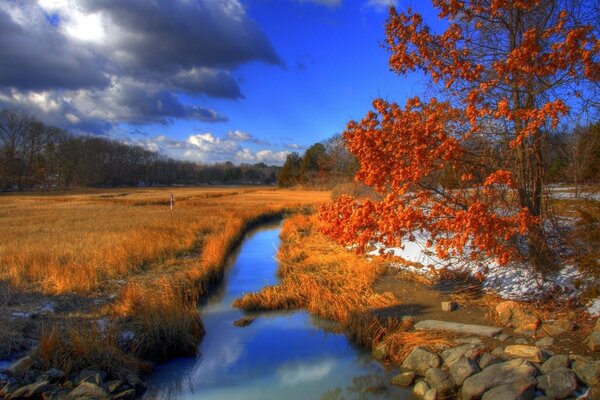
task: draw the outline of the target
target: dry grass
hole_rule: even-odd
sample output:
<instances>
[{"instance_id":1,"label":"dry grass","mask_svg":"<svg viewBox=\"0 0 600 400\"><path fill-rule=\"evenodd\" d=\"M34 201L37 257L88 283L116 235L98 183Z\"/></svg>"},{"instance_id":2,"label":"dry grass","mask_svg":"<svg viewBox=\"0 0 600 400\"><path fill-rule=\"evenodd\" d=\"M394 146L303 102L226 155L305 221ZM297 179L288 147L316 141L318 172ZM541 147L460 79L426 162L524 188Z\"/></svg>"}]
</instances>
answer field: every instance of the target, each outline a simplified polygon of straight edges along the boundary
<instances>
[{"instance_id":1,"label":"dry grass","mask_svg":"<svg viewBox=\"0 0 600 400\"><path fill-rule=\"evenodd\" d=\"M351 340L365 347L373 349L383 342L389 349L387 361L400 362L416 345L434 349L450 345L449 336L445 333L418 332L410 331L410 323L404 323L396 318L383 318L378 315L378 311L398 304L397 299L389 293L378 294L372 289L375 283L386 271L386 266L378 259L369 260L358 256L331 242L317 231L318 223L316 216L297 215L285 220L281 233L282 243L279 250L278 257L280 264L279 272L281 284L263 288L260 292L247 294L235 301L233 305L246 310L269 310L305 308L314 315L339 322Z\"/></svg>"},{"instance_id":2,"label":"dry grass","mask_svg":"<svg viewBox=\"0 0 600 400\"><path fill-rule=\"evenodd\" d=\"M0 205L0 280L9 281L13 287L40 290L46 294L87 293L100 287L106 279L120 278L143 271L193 247L198 240L203 240L205 245L202 254L204 267L210 268L220 264L228 249L223 250L221 246L249 220L268 213L273 213L302 204L326 201L328 194L323 192L289 191L266 189L165 188L141 190L111 190L3 196ZM176 203L174 211L169 211L168 202L171 191L175 194Z\"/></svg>"},{"instance_id":3,"label":"dry grass","mask_svg":"<svg viewBox=\"0 0 600 400\"><path fill-rule=\"evenodd\" d=\"M239 243L247 229L263 219L328 200L329 193L297 190L277 190L270 188L166 188L140 190L136 189L94 190L3 196L0 206L0 279L18 292L49 296L107 297L117 291L117 299L110 305L83 315L83 320L106 315L118 329L132 329L135 333L135 341L127 348L119 347L113 333L100 332L93 327L75 329L67 323L68 316L51 328L45 329L37 353L45 364L69 370L92 368L120 371L113 363L123 364L129 371L135 355L145 359L163 360L169 357L195 353L204 330L198 314L196 301L209 284L222 276L225 260L232 249ZM174 193L176 202L173 212L169 208L169 193ZM123 280L127 283L119 290L118 280ZM13 343L17 339L3 335Z\"/></svg>"},{"instance_id":4,"label":"dry grass","mask_svg":"<svg viewBox=\"0 0 600 400\"><path fill-rule=\"evenodd\" d=\"M109 327L101 327L96 324L87 324L83 326L68 326L63 329L55 326L44 331L40 338L40 342L34 354L41 364L43 369L58 368L64 371L68 376L72 373L87 369L101 370L114 378L123 378L129 373L137 373L149 367L135 357L119 348L117 331Z\"/></svg>"}]
</instances>

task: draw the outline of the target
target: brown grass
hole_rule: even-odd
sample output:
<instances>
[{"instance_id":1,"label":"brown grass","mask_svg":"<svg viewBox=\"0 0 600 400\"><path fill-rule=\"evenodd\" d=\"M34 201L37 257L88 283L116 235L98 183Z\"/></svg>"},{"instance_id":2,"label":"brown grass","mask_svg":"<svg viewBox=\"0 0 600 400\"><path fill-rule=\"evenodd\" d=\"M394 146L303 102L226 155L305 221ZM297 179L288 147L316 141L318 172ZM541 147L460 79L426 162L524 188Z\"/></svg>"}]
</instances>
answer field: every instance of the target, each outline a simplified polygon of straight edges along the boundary
<instances>
[{"instance_id":1,"label":"brown grass","mask_svg":"<svg viewBox=\"0 0 600 400\"><path fill-rule=\"evenodd\" d=\"M86 325L68 326L63 329L57 326L45 330L40 337L40 342L34 354L44 369L58 368L64 371L68 376L72 373L87 369L94 369L103 371L113 378L123 378L129 373L136 373L149 367L132 355L124 351L119 347L117 330L111 327L101 327L96 324L84 324Z\"/></svg>"},{"instance_id":2,"label":"brown grass","mask_svg":"<svg viewBox=\"0 0 600 400\"><path fill-rule=\"evenodd\" d=\"M389 361L399 362L416 346L439 348L450 344L447 334L410 331L411 325L394 318L383 318L378 315L378 311L398 304L397 299L388 292L382 295L374 292L373 287L375 283L386 271L385 265L378 259L369 260L358 256L331 242L317 231L318 223L316 216L297 215L285 220L281 233L282 243L278 252L280 284L263 288L260 292L247 294L235 301L233 305L246 310L269 310L305 308L314 315L339 322L352 341L368 348L373 349L383 342L390 348Z\"/></svg>"},{"instance_id":3,"label":"brown grass","mask_svg":"<svg viewBox=\"0 0 600 400\"><path fill-rule=\"evenodd\" d=\"M110 362L129 364L134 355L147 359L163 360L169 357L195 353L204 330L198 315L196 301L210 283L222 277L226 257L241 240L246 230L261 220L327 200L329 193L297 190L277 190L270 188L165 188L151 189L86 190L77 192L40 193L1 196L0 209L0 281L9 282L11 290L48 295L104 296L117 291L115 303L82 317L90 319L105 315L121 329L132 329L135 333L135 341L126 352L117 346L116 339L90 328L75 329L64 321L59 321L41 337L38 355L48 365L71 370L91 367L113 371L119 370ZM174 193L176 202L173 212L169 208L169 193ZM116 284L121 279L127 282L121 290ZM104 342L108 346L105 353L101 351Z\"/></svg>"},{"instance_id":4,"label":"brown grass","mask_svg":"<svg viewBox=\"0 0 600 400\"><path fill-rule=\"evenodd\" d=\"M165 189L88 191L73 193L18 195L2 196L0 206L0 261L0 280L9 281L14 288L38 289L47 294L86 293L101 287L106 280L126 277L146 270L193 247L197 241L204 240L203 263L207 266L219 265L227 251L221 250L221 244L247 221L258 216L309 203L327 200L327 193L286 190L256 189L166 188ZM168 202L170 192L175 194L175 210L169 211Z\"/></svg>"}]
</instances>

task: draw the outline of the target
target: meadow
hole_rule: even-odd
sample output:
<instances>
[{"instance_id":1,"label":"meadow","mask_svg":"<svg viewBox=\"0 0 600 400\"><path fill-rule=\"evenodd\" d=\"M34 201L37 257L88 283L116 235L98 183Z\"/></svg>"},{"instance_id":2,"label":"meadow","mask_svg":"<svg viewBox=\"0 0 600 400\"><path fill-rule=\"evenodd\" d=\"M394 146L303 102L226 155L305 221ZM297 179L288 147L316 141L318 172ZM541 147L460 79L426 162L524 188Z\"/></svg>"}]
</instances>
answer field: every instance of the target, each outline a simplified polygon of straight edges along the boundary
<instances>
[{"instance_id":1,"label":"meadow","mask_svg":"<svg viewBox=\"0 0 600 400\"><path fill-rule=\"evenodd\" d=\"M160 360L176 355L194 353L204 330L197 314L196 302L211 282L217 281L222 275L228 254L239 243L245 231L255 223L328 200L330 193L301 190L282 190L269 187L219 187L197 188L180 187L176 188L108 189L88 189L76 191L4 194L0 199L0 285L2 315L0 339L5 345L2 354L25 349L31 340L41 340L36 352L43 363L68 370L80 369L105 363L107 348L113 349L112 361L129 360L126 354L119 356L118 333L127 328L136 335L128 351L141 359ZM16 313L39 313L39 319L15 318ZM48 302L55 307L49 312L38 312ZM99 331L116 331L99 341ZM175 200L172 211L169 198L172 192Z\"/></svg>"}]
</instances>

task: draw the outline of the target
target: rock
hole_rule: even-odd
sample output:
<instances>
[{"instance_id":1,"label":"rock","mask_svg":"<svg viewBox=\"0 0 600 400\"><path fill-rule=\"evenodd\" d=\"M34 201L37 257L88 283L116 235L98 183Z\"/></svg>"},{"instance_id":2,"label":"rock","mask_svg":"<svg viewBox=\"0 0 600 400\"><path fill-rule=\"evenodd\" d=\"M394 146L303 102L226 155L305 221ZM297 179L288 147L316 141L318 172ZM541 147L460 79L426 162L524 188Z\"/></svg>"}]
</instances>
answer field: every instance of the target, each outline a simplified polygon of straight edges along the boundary
<instances>
[{"instance_id":1,"label":"rock","mask_svg":"<svg viewBox=\"0 0 600 400\"><path fill-rule=\"evenodd\" d=\"M5 385L4 386L0 391L0 397L7 397L20 387L22 386L18 379L14 378L9 378Z\"/></svg>"},{"instance_id":2,"label":"rock","mask_svg":"<svg viewBox=\"0 0 600 400\"><path fill-rule=\"evenodd\" d=\"M104 399L110 399L110 395L101 387L93 383L87 381L83 381L74 389L69 393L68 398L89 398L101 400Z\"/></svg>"},{"instance_id":3,"label":"rock","mask_svg":"<svg viewBox=\"0 0 600 400\"><path fill-rule=\"evenodd\" d=\"M440 366L441 362L440 357L436 354L428 351L419 347L415 347L402 363L401 367L408 370L414 371L423 376L429 368L436 368Z\"/></svg>"},{"instance_id":4,"label":"rock","mask_svg":"<svg viewBox=\"0 0 600 400\"><path fill-rule=\"evenodd\" d=\"M596 323L594 329L594 331L600 331L600 318L598 318L597 320L596 318Z\"/></svg>"},{"instance_id":5,"label":"rock","mask_svg":"<svg viewBox=\"0 0 600 400\"><path fill-rule=\"evenodd\" d=\"M593 331L591 335L587 337L586 341L590 350L594 352L599 351L600 351L600 331Z\"/></svg>"},{"instance_id":6,"label":"rock","mask_svg":"<svg viewBox=\"0 0 600 400\"><path fill-rule=\"evenodd\" d=\"M121 380L112 380L110 381L109 381L104 384L104 388L110 393L114 393L122 386L124 382Z\"/></svg>"},{"instance_id":7,"label":"rock","mask_svg":"<svg viewBox=\"0 0 600 400\"><path fill-rule=\"evenodd\" d=\"M554 337L566 332L566 330L562 327L558 325L554 324L544 323L541 327L542 332L543 332L549 336Z\"/></svg>"},{"instance_id":8,"label":"rock","mask_svg":"<svg viewBox=\"0 0 600 400\"><path fill-rule=\"evenodd\" d=\"M455 310L458 308L458 304L456 302L452 301L443 301L445 302L441 302L441 307L443 311L450 312Z\"/></svg>"},{"instance_id":9,"label":"rock","mask_svg":"<svg viewBox=\"0 0 600 400\"><path fill-rule=\"evenodd\" d=\"M482 400L522 400L531 399L535 396L536 380L534 377L530 376L525 376L506 383L501 384L485 392L482 397Z\"/></svg>"},{"instance_id":10,"label":"rock","mask_svg":"<svg viewBox=\"0 0 600 400\"><path fill-rule=\"evenodd\" d=\"M431 389L429 385L426 381L422 380L418 380L420 381L417 381L413 388L412 393L418 397L423 397L426 395L427 391Z\"/></svg>"},{"instance_id":11,"label":"rock","mask_svg":"<svg viewBox=\"0 0 600 400\"><path fill-rule=\"evenodd\" d=\"M137 394L135 389L131 388L123 391L111 397L111 400L132 400L136 397L136 393Z\"/></svg>"},{"instance_id":12,"label":"rock","mask_svg":"<svg viewBox=\"0 0 600 400\"><path fill-rule=\"evenodd\" d=\"M34 362L33 358L29 356L25 356L15 361L6 371L9 374L16 377L21 377L25 375L31 368L33 366Z\"/></svg>"},{"instance_id":13,"label":"rock","mask_svg":"<svg viewBox=\"0 0 600 400\"><path fill-rule=\"evenodd\" d=\"M417 323L414 327L417 330L428 330L449 331L464 335L474 335L494 337L498 335L502 332L502 328L498 327L485 326L481 325L473 325L443 321L433 320L425 320Z\"/></svg>"},{"instance_id":14,"label":"rock","mask_svg":"<svg viewBox=\"0 0 600 400\"><path fill-rule=\"evenodd\" d=\"M535 400L551 400L551 399L545 396L538 396L533 399Z\"/></svg>"},{"instance_id":15,"label":"rock","mask_svg":"<svg viewBox=\"0 0 600 400\"><path fill-rule=\"evenodd\" d=\"M372 357L378 360L382 360L386 358L388 349L387 345L383 343L379 343L372 352Z\"/></svg>"},{"instance_id":16,"label":"rock","mask_svg":"<svg viewBox=\"0 0 600 400\"><path fill-rule=\"evenodd\" d=\"M547 375L553 371L559 368L569 368L570 364L569 356L564 355L557 355L550 358L545 362L541 365L540 370L542 374Z\"/></svg>"},{"instance_id":17,"label":"rock","mask_svg":"<svg viewBox=\"0 0 600 400\"><path fill-rule=\"evenodd\" d=\"M443 358L444 362L448 367L452 366L455 362L464 357L475 360L482 350L483 346L479 345L466 344L458 347L452 348L446 350L441 353L441 357Z\"/></svg>"},{"instance_id":18,"label":"rock","mask_svg":"<svg viewBox=\"0 0 600 400\"><path fill-rule=\"evenodd\" d=\"M519 338L515 340L514 343L519 344L528 344L528 343L527 339L523 338Z\"/></svg>"},{"instance_id":19,"label":"rock","mask_svg":"<svg viewBox=\"0 0 600 400\"><path fill-rule=\"evenodd\" d=\"M87 382L92 383L99 386L103 384L107 374L103 371L95 370L82 370L79 374L79 380L78 378L79 383L83 382Z\"/></svg>"},{"instance_id":20,"label":"rock","mask_svg":"<svg viewBox=\"0 0 600 400\"><path fill-rule=\"evenodd\" d=\"M508 356L512 358L521 358L534 363L540 363L544 361L544 356L539 348L535 346L519 345L509 345L504 349L504 353Z\"/></svg>"},{"instance_id":21,"label":"rock","mask_svg":"<svg viewBox=\"0 0 600 400\"><path fill-rule=\"evenodd\" d=\"M511 339L511 336L505 333L502 333L497 336L497 339L501 341L505 341Z\"/></svg>"},{"instance_id":22,"label":"rock","mask_svg":"<svg viewBox=\"0 0 600 400\"><path fill-rule=\"evenodd\" d=\"M432 388L433 389L429 389L425 394L423 398L423 400L436 400L437 398L437 390Z\"/></svg>"},{"instance_id":23,"label":"rock","mask_svg":"<svg viewBox=\"0 0 600 400\"><path fill-rule=\"evenodd\" d=\"M68 396L71 391L71 389L67 388L56 388L42 393L42 399L45 400L65 400L69 399L69 396Z\"/></svg>"},{"instance_id":24,"label":"rock","mask_svg":"<svg viewBox=\"0 0 600 400\"><path fill-rule=\"evenodd\" d=\"M235 321L234 322L233 324L238 327L245 327L251 324L256 318L257 317L249 316L245 316Z\"/></svg>"},{"instance_id":25,"label":"rock","mask_svg":"<svg viewBox=\"0 0 600 400\"><path fill-rule=\"evenodd\" d=\"M557 320L553 325L565 330L566 331L573 331L575 328L575 324L572 319L576 319L576 318L575 314L572 314L570 318L565 318Z\"/></svg>"},{"instance_id":26,"label":"rock","mask_svg":"<svg viewBox=\"0 0 600 400\"><path fill-rule=\"evenodd\" d=\"M516 332L536 331L540 322L538 318L527 313L514 301L506 301L496 305L496 311L501 322L504 325L516 328Z\"/></svg>"},{"instance_id":27,"label":"rock","mask_svg":"<svg viewBox=\"0 0 600 400\"><path fill-rule=\"evenodd\" d=\"M539 388L543 389L547 396L551 398L562 399L569 397L573 391L577 388L577 381L576 374L570 369L561 367L554 370L549 375L543 375L537 378Z\"/></svg>"},{"instance_id":28,"label":"rock","mask_svg":"<svg viewBox=\"0 0 600 400\"><path fill-rule=\"evenodd\" d=\"M482 340L476 337L467 337L463 338L459 338L455 340L456 343L465 344L479 345L483 345L483 344Z\"/></svg>"},{"instance_id":29,"label":"rock","mask_svg":"<svg viewBox=\"0 0 600 400\"><path fill-rule=\"evenodd\" d=\"M429 368L425 374L425 379L429 384L431 388L436 389L437 393L441 395L445 395L453 391L455 386L454 382L448 373L438 368Z\"/></svg>"},{"instance_id":30,"label":"rock","mask_svg":"<svg viewBox=\"0 0 600 400\"><path fill-rule=\"evenodd\" d=\"M21 387L17 389L11 394L5 397L8 399L14 399L25 398L38 397L44 392L49 390L53 388L48 381L43 381L34 383Z\"/></svg>"},{"instance_id":31,"label":"rock","mask_svg":"<svg viewBox=\"0 0 600 400\"><path fill-rule=\"evenodd\" d=\"M548 348L554 345L554 340L553 338L548 336L538 340L535 343L536 346L542 348Z\"/></svg>"},{"instance_id":32,"label":"rock","mask_svg":"<svg viewBox=\"0 0 600 400\"><path fill-rule=\"evenodd\" d=\"M24 376L21 377L21 380L24 385L29 385L29 384L37 382L39 377L43 374L43 371L34 369L31 369L26 372Z\"/></svg>"},{"instance_id":33,"label":"rock","mask_svg":"<svg viewBox=\"0 0 600 400\"><path fill-rule=\"evenodd\" d=\"M10 376L9 375L4 373L0 373L0 387L2 387L7 383L10 378Z\"/></svg>"},{"instance_id":34,"label":"rock","mask_svg":"<svg viewBox=\"0 0 600 400\"><path fill-rule=\"evenodd\" d=\"M506 385L518 380L531 378L537 372L536 368L526 361L522 359L516 359L491 365L482 371L466 379L463 383L461 391L463 400L470 400L479 398L487 391L497 386Z\"/></svg>"},{"instance_id":35,"label":"rock","mask_svg":"<svg viewBox=\"0 0 600 400\"><path fill-rule=\"evenodd\" d=\"M415 372L410 371L410 372L401 373L395 376L391 379L391 383L395 385L406 387L412 385L416 375Z\"/></svg>"},{"instance_id":36,"label":"rock","mask_svg":"<svg viewBox=\"0 0 600 400\"><path fill-rule=\"evenodd\" d=\"M482 370L486 368L497 361L497 359L489 353L487 352L483 354L482 354L479 360L479 366Z\"/></svg>"},{"instance_id":37,"label":"rock","mask_svg":"<svg viewBox=\"0 0 600 400\"><path fill-rule=\"evenodd\" d=\"M589 386L600 386L600 361L590 361L578 360L573 363L572 368L575 373L580 380Z\"/></svg>"},{"instance_id":38,"label":"rock","mask_svg":"<svg viewBox=\"0 0 600 400\"><path fill-rule=\"evenodd\" d=\"M480 372L480 367L472 360L466 357L462 357L452 364L449 369L449 372L455 384L459 386L462 385L465 379L475 374L476 373Z\"/></svg>"},{"instance_id":39,"label":"rock","mask_svg":"<svg viewBox=\"0 0 600 400\"><path fill-rule=\"evenodd\" d=\"M41 379L49 381L51 383L60 383L65 381L66 377L66 375L62 370L54 368L51 368L42 375Z\"/></svg>"},{"instance_id":40,"label":"rock","mask_svg":"<svg viewBox=\"0 0 600 400\"><path fill-rule=\"evenodd\" d=\"M524 336L533 337L536 335L536 330L529 329L525 329L518 327L520 328L515 328L514 332L515 334Z\"/></svg>"},{"instance_id":41,"label":"rock","mask_svg":"<svg viewBox=\"0 0 600 400\"><path fill-rule=\"evenodd\" d=\"M492 350L491 355L496 358L499 359L503 360L507 359L507 357L504 352L504 348L500 347L497 347Z\"/></svg>"}]
</instances>

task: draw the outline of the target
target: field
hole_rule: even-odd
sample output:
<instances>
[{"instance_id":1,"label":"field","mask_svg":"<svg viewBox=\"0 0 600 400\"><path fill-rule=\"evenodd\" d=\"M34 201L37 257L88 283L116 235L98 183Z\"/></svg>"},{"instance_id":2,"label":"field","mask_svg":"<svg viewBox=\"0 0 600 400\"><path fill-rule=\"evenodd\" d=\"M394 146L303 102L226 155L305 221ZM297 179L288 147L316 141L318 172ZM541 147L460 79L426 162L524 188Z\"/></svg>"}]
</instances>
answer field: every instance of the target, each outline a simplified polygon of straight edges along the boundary
<instances>
[{"instance_id":1,"label":"field","mask_svg":"<svg viewBox=\"0 0 600 400\"><path fill-rule=\"evenodd\" d=\"M89 190L48 193L11 194L0 197L0 313L0 341L3 345L0 355L5 356L26 348L41 338L40 357L49 362L61 358L57 351L73 354L76 338L93 337L99 329L97 320L114 327L117 332L126 328L136 333L133 352L146 359L163 359L175 354L193 352L203 331L195 308L196 300L210 282L219 278L227 256L249 226L265 218L326 201L330 193L298 190L282 190L266 187L211 188L168 188ZM63 368L83 368L95 361L71 362ZM162 354L153 353L156 341L164 343ZM174 193L175 203L172 211L169 202L170 193ZM86 348L85 357L95 358Z\"/></svg>"}]
</instances>

